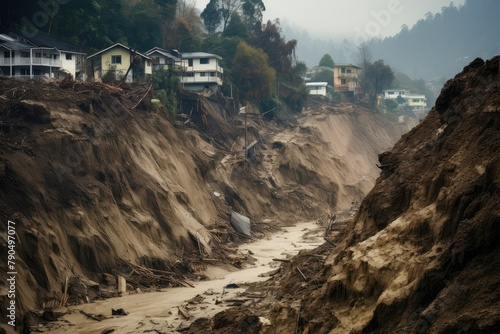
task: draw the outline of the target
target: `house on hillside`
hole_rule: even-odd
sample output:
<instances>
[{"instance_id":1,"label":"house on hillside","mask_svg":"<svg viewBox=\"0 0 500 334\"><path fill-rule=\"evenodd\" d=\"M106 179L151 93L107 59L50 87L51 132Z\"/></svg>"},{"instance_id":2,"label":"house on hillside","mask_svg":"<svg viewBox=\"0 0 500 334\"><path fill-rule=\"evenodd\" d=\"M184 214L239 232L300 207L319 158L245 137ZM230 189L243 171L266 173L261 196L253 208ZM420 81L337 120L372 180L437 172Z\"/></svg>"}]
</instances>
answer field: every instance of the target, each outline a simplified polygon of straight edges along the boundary
<instances>
[{"instance_id":1,"label":"house on hillside","mask_svg":"<svg viewBox=\"0 0 500 334\"><path fill-rule=\"evenodd\" d=\"M117 43L88 57L88 61L91 65L91 73L88 75L95 80L121 80L126 74L127 76L125 81L129 83L134 82L141 82L147 80L152 74L152 58L120 43Z\"/></svg>"},{"instance_id":2,"label":"house on hillside","mask_svg":"<svg viewBox=\"0 0 500 334\"><path fill-rule=\"evenodd\" d=\"M355 95L361 92L361 90L358 77L362 68L352 64L334 64L334 91L339 92Z\"/></svg>"},{"instance_id":3,"label":"house on hillside","mask_svg":"<svg viewBox=\"0 0 500 334\"><path fill-rule=\"evenodd\" d=\"M223 83L223 69L220 65L222 58L218 55L202 52L191 52L189 53L181 53L180 55L183 71L181 82L184 89L196 91L200 91L206 89L210 89L216 92Z\"/></svg>"},{"instance_id":4,"label":"house on hillside","mask_svg":"<svg viewBox=\"0 0 500 334\"><path fill-rule=\"evenodd\" d=\"M425 113L427 106L427 99L425 95L419 94L411 94L408 90L402 89L389 89L383 91L383 95L384 99L393 99L398 101L402 105L408 107L412 111L418 115Z\"/></svg>"},{"instance_id":5,"label":"house on hillside","mask_svg":"<svg viewBox=\"0 0 500 334\"><path fill-rule=\"evenodd\" d=\"M19 78L26 78L31 79L39 77L47 77L54 78L60 70L64 70L69 73L75 78L84 80L84 67L86 54L78 51L76 47L45 34L39 33L32 37L26 37L21 34L0 34L0 68L4 75Z\"/></svg>"},{"instance_id":6,"label":"house on hillside","mask_svg":"<svg viewBox=\"0 0 500 334\"><path fill-rule=\"evenodd\" d=\"M153 70L167 69L172 66L173 67L181 67L181 57L180 53L176 50L167 51L167 50L158 47L154 47L156 48L151 49L144 53L146 55L152 58Z\"/></svg>"},{"instance_id":7,"label":"house on hillside","mask_svg":"<svg viewBox=\"0 0 500 334\"><path fill-rule=\"evenodd\" d=\"M326 82L308 82L307 84L306 82L306 87L309 91L309 95L326 97L327 95L327 89L328 83Z\"/></svg>"}]
</instances>

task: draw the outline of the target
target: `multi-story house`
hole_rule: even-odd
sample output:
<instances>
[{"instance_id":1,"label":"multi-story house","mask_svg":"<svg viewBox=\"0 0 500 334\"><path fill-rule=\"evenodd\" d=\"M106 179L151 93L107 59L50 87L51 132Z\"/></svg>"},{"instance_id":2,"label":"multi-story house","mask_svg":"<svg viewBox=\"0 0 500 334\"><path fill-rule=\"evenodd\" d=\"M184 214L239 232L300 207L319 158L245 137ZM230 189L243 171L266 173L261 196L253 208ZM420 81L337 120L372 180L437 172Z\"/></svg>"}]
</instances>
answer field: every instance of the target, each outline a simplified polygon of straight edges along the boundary
<instances>
[{"instance_id":1,"label":"multi-story house","mask_svg":"<svg viewBox=\"0 0 500 334\"><path fill-rule=\"evenodd\" d=\"M356 94L361 92L361 90L358 78L361 68L355 65L351 64L334 64L334 91L341 92Z\"/></svg>"},{"instance_id":2,"label":"multi-story house","mask_svg":"<svg viewBox=\"0 0 500 334\"><path fill-rule=\"evenodd\" d=\"M180 59L181 57L183 72L181 82L184 88L188 90L199 90L210 89L216 92L223 81L223 69L220 65L221 57L217 55L203 52L193 52L191 53L182 53Z\"/></svg>"},{"instance_id":3,"label":"multi-story house","mask_svg":"<svg viewBox=\"0 0 500 334\"><path fill-rule=\"evenodd\" d=\"M117 43L88 57L88 60L91 65L91 72L89 76L96 80L107 78L111 80L121 80L126 74L127 76L125 82L140 82L148 79L152 73L152 59L148 56L136 51L131 48L120 43Z\"/></svg>"},{"instance_id":4,"label":"multi-story house","mask_svg":"<svg viewBox=\"0 0 500 334\"><path fill-rule=\"evenodd\" d=\"M20 34L18 35L14 34L10 35L0 34L0 68L4 75L20 78L53 77L61 70L68 72L75 78L84 79L83 74L85 59L85 53L80 52L73 46L67 43L62 42L51 36L39 33L34 36L28 38Z\"/></svg>"}]
</instances>

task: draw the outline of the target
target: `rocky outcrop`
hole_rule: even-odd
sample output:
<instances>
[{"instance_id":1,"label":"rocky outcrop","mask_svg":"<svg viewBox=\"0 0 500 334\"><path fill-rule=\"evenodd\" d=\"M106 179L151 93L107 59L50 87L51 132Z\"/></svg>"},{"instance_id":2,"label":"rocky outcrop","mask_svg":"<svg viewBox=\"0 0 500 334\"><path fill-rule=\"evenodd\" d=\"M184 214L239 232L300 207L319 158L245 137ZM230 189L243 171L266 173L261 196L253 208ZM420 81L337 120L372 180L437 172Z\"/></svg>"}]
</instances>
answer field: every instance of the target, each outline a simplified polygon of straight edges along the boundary
<instances>
[{"instance_id":1,"label":"rocky outcrop","mask_svg":"<svg viewBox=\"0 0 500 334\"><path fill-rule=\"evenodd\" d=\"M380 164L385 167L374 188L363 201L359 212L349 227L341 244L329 255L325 269L317 278L324 283L305 297L304 319L310 319L301 326L304 333L491 333L500 331L500 271L499 266L500 204L500 56L487 61L476 60L446 84L428 117L399 141L392 150L379 156ZM331 317L336 319L335 324L325 321L323 326L317 329L326 308Z\"/></svg>"}]
</instances>

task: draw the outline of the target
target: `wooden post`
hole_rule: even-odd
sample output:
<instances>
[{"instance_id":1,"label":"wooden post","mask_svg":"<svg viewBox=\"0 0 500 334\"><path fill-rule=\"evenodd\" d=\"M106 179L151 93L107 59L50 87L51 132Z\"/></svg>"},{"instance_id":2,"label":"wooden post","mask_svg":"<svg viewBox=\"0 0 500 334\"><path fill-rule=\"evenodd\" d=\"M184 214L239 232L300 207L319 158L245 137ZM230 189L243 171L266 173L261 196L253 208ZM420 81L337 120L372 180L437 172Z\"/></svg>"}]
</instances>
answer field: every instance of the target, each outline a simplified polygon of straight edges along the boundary
<instances>
[{"instance_id":1,"label":"wooden post","mask_svg":"<svg viewBox=\"0 0 500 334\"><path fill-rule=\"evenodd\" d=\"M124 294L125 292L126 294L126 280L124 276L118 275L117 278L118 293Z\"/></svg>"},{"instance_id":2,"label":"wooden post","mask_svg":"<svg viewBox=\"0 0 500 334\"><path fill-rule=\"evenodd\" d=\"M66 277L64 291L60 304L60 307L62 307L66 304L67 298L68 285L69 277Z\"/></svg>"}]
</instances>

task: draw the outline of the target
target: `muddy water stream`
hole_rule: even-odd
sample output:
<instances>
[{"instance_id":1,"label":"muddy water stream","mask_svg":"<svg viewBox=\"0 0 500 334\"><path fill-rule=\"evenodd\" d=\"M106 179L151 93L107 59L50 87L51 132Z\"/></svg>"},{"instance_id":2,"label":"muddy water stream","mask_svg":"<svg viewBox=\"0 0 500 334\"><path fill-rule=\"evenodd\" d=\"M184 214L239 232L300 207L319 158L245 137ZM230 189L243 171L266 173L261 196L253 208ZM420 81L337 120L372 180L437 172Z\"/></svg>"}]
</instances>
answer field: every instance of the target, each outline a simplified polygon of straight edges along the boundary
<instances>
[{"instance_id":1,"label":"muddy water stream","mask_svg":"<svg viewBox=\"0 0 500 334\"><path fill-rule=\"evenodd\" d=\"M176 329L186 325L200 317L211 317L228 307L224 300L234 298L240 293L244 291L244 287L233 289L223 289L227 284L234 283L238 285L269 279L269 277L262 277L263 274L277 268L280 264L271 259L276 258L283 258L297 254L300 250L313 248L319 246L323 241L322 237L323 230L313 221L286 228L282 231L262 240L240 246L239 251L244 254L251 252L256 260L255 265L242 270L232 271L219 267L209 267L205 274L211 279L206 281L190 282L196 287L192 288L185 287L164 289L160 292L153 292L130 294L117 298L113 298L93 303L69 307L71 314L65 315L63 319L41 330L48 333L70 333L93 334L100 333L107 328L114 328L113 333L177 333ZM198 304L189 304L187 308L191 317L188 321L178 314L177 307L195 296ZM110 318L99 322L88 318L81 314L80 310L93 314L101 314ZM111 316L111 308L115 309L122 308L130 314L126 316ZM215 300L222 301L216 305Z\"/></svg>"}]
</instances>

